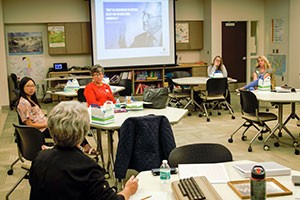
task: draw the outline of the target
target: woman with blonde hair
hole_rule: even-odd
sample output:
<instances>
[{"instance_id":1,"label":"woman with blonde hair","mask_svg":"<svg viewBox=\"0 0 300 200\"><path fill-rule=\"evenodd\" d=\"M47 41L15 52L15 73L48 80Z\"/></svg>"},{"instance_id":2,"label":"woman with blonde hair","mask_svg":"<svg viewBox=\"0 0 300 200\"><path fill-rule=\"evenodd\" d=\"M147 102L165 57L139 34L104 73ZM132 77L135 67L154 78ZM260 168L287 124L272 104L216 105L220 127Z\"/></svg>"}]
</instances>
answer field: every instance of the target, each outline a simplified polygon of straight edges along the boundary
<instances>
[{"instance_id":1,"label":"woman with blonde hair","mask_svg":"<svg viewBox=\"0 0 300 200\"><path fill-rule=\"evenodd\" d=\"M264 79L268 77L271 77L271 88L273 89L275 86L275 80L272 74L272 69L268 59L264 56L259 56L257 60L257 63L254 71L252 77L253 75L253 81L251 82L247 85L243 87L239 88L239 90L254 90L258 85L258 80L260 79Z\"/></svg>"}]
</instances>

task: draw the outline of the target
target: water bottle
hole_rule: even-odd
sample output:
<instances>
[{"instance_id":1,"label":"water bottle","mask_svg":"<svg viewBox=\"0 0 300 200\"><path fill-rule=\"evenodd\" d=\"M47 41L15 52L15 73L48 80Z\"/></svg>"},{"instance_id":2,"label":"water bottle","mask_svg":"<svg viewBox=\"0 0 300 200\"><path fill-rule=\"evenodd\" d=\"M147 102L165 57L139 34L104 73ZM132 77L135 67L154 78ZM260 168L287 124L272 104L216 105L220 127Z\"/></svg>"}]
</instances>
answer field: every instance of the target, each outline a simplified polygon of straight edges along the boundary
<instances>
[{"instance_id":1,"label":"water bottle","mask_svg":"<svg viewBox=\"0 0 300 200\"><path fill-rule=\"evenodd\" d=\"M265 170L262 166L256 165L252 168L251 175L251 179L250 183L251 187L251 200L265 200L266 198L266 189L265 174Z\"/></svg>"},{"instance_id":2,"label":"water bottle","mask_svg":"<svg viewBox=\"0 0 300 200\"><path fill-rule=\"evenodd\" d=\"M119 98L117 98L116 103L115 105L116 109L120 109L121 107L120 101Z\"/></svg>"},{"instance_id":3,"label":"water bottle","mask_svg":"<svg viewBox=\"0 0 300 200\"><path fill-rule=\"evenodd\" d=\"M167 160L163 160L162 163L162 165L160 167L160 179L162 183L168 183L168 181L169 181L171 177L170 176L170 165L169 167L168 162Z\"/></svg>"}]
</instances>

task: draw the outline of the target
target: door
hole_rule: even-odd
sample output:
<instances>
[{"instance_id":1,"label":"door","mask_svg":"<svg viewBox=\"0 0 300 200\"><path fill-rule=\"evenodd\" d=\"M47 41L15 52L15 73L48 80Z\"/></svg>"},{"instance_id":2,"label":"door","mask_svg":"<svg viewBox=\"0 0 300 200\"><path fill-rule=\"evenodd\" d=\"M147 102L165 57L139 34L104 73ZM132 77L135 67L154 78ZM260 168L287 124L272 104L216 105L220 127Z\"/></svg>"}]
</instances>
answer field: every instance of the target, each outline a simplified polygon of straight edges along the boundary
<instances>
[{"instance_id":1,"label":"door","mask_svg":"<svg viewBox=\"0 0 300 200\"><path fill-rule=\"evenodd\" d=\"M222 54L223 60L228 72L228 76L232 78L237 79L237 82L246 82L246 48L247 40L246 42L247 30L247 22L222 22Z\"/></svg>"}]
</instances>

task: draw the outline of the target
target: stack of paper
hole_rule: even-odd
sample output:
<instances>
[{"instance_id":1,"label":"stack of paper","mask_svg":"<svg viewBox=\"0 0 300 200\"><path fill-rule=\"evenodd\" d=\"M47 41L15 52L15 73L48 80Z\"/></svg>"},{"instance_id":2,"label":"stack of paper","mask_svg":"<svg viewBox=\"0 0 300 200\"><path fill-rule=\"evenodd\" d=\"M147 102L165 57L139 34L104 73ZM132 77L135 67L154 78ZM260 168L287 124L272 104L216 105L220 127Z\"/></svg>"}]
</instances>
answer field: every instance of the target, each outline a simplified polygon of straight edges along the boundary
<instances>
[{"instance_id":1,"label":"stack of paper","mask_svg":"<svg viewBox=\"0 0 300 200\"><path fill-rule=\"evenodd\" d=\"M179 175L180 179L188 178L192 177L201 176L206 176L206 177L210 183L214 184L215 183L227 183L229 180L228 174L225 167L223 163L219 163L215 164L179 164L178 167Z\"/></svg>"},{"instance_id":2,"label":"stack of paper","mask_svg":"<svg viewBox=\"0 0 300 200\"><path fill-rule=\"evenodd\" d=\"M275 162L262 162L260 163L253 163L247 164L249 163L243 164L237 164L233 165L234 168L245 177L251 177L251 171L254 165L259 165L263 166L266 172L266 176L273 176L286 175L290 175L291 173L291 169L280 164Z\"/></svg>"}]
</instances>

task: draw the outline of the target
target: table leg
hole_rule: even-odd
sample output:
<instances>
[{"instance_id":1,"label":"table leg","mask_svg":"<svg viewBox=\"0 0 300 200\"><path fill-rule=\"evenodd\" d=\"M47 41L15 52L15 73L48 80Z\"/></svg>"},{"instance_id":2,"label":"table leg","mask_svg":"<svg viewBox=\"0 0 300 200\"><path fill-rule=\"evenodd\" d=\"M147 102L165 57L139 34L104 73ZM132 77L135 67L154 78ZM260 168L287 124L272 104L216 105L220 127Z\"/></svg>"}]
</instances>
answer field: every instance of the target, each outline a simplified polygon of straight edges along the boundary
<instances>
[{"instance_id":1,"label":"table leg","mask_svg":"<svg viewBox=\"0 0 300 200\"><path fill-rule=\"evenodd\" d=\"M111 165L114 166L114 157L113 144L114 140L113 142L113 136L114 132L113 130L109 130L107 131L108 143L108 160L107 167L106 169L108 173ZM113 167L112 170L114 170Z\"/></svg>"},{"instance_id":2,"label":"table leg","mask_svg":"<svg viewBox=\"0 0 300 200\"><path fill-rule=\"evenodd\" d=\"M101 159L102 163L103 169L105 169L105 164L102 145L102 140L101 129L96 129L97 143L97 151L100 152Z\"/></svg>"},{"instance_id":3,"label":"table leg","mask_svg":"<svg viewBox=\"0 0 300 200\"><path fill-rule=\"evenodd\" d=\"M186 109L191 103L192 105L192 107L195 108L195 105L199 107L201 110L201 106L194 100L194 86L191 86L191 96L190 94L191 98L190 101L185 105L184 109Z\"/></svg>"}]
</instances>

